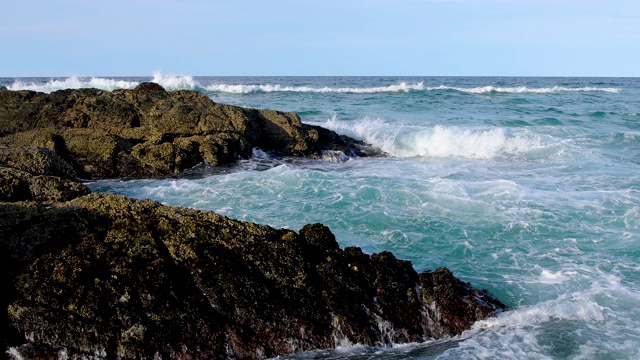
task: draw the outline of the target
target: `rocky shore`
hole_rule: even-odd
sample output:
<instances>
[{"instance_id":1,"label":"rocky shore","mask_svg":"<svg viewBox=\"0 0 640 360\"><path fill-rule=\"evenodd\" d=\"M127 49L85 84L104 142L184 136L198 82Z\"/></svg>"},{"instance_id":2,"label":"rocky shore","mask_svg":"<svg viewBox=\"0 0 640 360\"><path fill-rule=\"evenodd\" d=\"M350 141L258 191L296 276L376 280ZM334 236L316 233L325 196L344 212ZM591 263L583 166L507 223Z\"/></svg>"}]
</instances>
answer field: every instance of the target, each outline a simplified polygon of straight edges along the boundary
<instances>
[{"instance_id":1,"label":"rocky shore","mask_svg":"<svg viewBox=\"0 0 640 360\"><path fill-rule=\"evenodd\" d=\"M0 331L10 358L224 358L257 359L350 343L377 345L421 341L459 334L477 321L505 308L502 303L487 293L457 279L445 267L418 274L411 265L388 252L369 255L354 247L340 249L332 232L322 224L311 224L296 232L234 220L209 212L166 206L147 200L134 200L115 195L91 193L78 179L157 177L177 173L201 163L216 166L249 157L255 148L286 156L320 157L326 152L340 152L352 156L381 155L375 148L322 128L306 125L294 114L217 104L203 94L191 91L167 92L155 83L144 83L134 90L103 91L92 89L58 91L50 94L0 90L0 249L3 291L0 300Z\"/></svg>"}]
</instances>

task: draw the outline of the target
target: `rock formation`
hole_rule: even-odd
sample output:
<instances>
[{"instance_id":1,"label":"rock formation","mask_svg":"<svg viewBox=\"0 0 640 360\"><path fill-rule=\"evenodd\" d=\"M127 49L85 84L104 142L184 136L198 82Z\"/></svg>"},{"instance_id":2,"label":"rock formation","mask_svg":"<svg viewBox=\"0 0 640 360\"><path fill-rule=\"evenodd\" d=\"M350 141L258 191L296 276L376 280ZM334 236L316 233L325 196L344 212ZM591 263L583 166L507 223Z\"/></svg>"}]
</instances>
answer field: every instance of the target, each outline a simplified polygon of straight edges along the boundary
<instances>
[{"instance_id":1,"label":"rock formation","mask_svg":"<svg viewBox=\"0 0 640 360\"><path fill-rule=\"evenodd\" d=\"M0 91L0 261L3 291L0 300L0 334L11 358L209 358L259 359L319 348L331 348L344 343L382 345L439 338L461 333L475 322L503 309L505 305L487 293L458 280L445 268L418 274L408 261L397 260L390 252L369 255L354 247L340 249L330 229L320 224L308 225L297 232L233 220L210 212L161 205L155 202L105 194L93 194L75 179L77 174L87 178L160 176L179 171L203 161L212 165L233 161L255 147L294 156L319 156L325 149L365 155L366 145L324 129L302 125L296 115L216 104L199 93L183 91L168 93L158 85L146 83L130 91L69 90L48 94Z\"/></svg>"},{"instance_id":2,"label":"rock formation","mask_svg":"<svg viewBox=\"0 0 640 360\"><path fill-rule=\"evenodd\" d=\"M30 91L0 91L0 146L35 146L47 148L71 164L78 177L86 179L114 178L118 177L133 178L156 177L180 172L202 162L214 166L232 163L238 159L251 157L253 147L287 156L319 157L327 150L341 151L348 155L368 155L381 153L365 144L316 126L302 124L297 114L245 108L215 103L204 94L193 91L166 92L161 86L153 83L143 83L133 90L118 90L111 92L94 89L62 90L49 94Z\"/></svg>"}]
</instances>

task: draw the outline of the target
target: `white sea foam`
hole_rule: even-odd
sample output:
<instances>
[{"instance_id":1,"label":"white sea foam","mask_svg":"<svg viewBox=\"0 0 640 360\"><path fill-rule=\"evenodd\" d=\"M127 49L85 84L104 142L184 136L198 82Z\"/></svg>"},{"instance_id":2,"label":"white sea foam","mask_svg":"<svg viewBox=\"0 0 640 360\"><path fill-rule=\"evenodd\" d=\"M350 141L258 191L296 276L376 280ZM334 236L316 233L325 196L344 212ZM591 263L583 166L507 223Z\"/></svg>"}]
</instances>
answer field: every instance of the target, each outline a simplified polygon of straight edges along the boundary
<instances>
[{"instance_id":1,"label":"white sea foam","mask_svg":"<svg viewBox=\"0 0 640 360\"><path fill-rule=\"evenodd\" d=\"M59 90L68 89L95 88L110 91L117 89L134 89L140 82L108 78L95 77L87 78L74 76L64 79L52 79L45 83L30 82L26 83L18 79L12 85L8 86L8 90L30 90L48 93ZM163 75L161 72L155 72L151 81L159 84L168 90L179 90L183 89L192 90L197 89L200 85L190 76Z\"/></svg>"},{"instance_id":2,"label":"white sea foam","mask_svg":"<svg viewBox=\"0 0 640 360\"><path fill-rule=\"evenodd\" d=\"M165 75L159 72L154 72L152 81L164 87L165 89L170 91L175 90L193 90L197 88L200 84L195 81L192 76Z\"/></svg>"},{"instance_id":3,"label":"white sea foam","mask_svg":"<svg viewBox=\"0 0 640 360\"><path fill-rule=\"evenodd\" d=\"M640 207L636 206L629 210L624 214L624 219L625 227L628 229L640 229Z\"/></svg>"},{"instance_id":4,"label":"white sea foam","mask_svg":"<svg viewBox=\"0 0 640 360\"><path fill-rule=\"evenodd\" d=\"M616 93L620 92L620 88L604 87L564 87L558 86L539 88L533 88L524 86L514 87L483 86L479 87L456 87L443 85L432 87L425 86L423 82L410 83L404 82L399 83L386 86L372 87L322 87L300 86L289 86L278 84L237 84L215 83L204 87L206 91L241 94L260 92L286 92L319 93L347 93L362 94L419 91L454 91L477 94L504 93L537 93L542 94L546 93L569 92L605 92Z\"/></svg>"},{"instance_id":5,"label":"white sea foam","mask_svg":"<svg viewBox=\"0 0 640 360\"><path fill-rule=\"evenodd\" d=\"M546 93L569 92L602 92L617 93L622 90L618 88L608 87L574 87L576 88L558 86L538 88L532 88L524 86L512 87L487 86L475 87L453 87L451 86L441 85L437 87L429 87L425 89L432 91L435 90L452 90L461 92L479 94L502 93L537 93L542 94Z\"/></svg>"},{"instance_id":6,"label":"white sea foam","mask_svg":"<svg viewBox=\"0 0 640 360\"><path fill-rule=\"evenodd\" d=\"M542 147L539 138L509 135L504 128L497 128L486 130L474 130L438 125L428 129L410 134L398 140L408 149L404 151L405 155L416 155L424 157L458 157L482 159L490 159L502 154L518 154Z\"/></svg>"},{"instance_id":7,"label":"white sea foam","mask_svg":"<svg viewBox=\"0 0 640 360\"><path fill-rule=\"evenodd\" d=\"M329 162L340 163L348 161L351 158L345 154L341 151L340 151L327 150L322 152L322 159Z\"/></svg>"},{"instance_id":8,"label":"white sea foam","mask_svg":"<svg viewBox=\"0 0 640 360\"><path fill-rule=\"evenodd\" d=\"M239 84L230 84L218 83L209 85L204 87L207 91L233 93L234 94L243 94L257 92L298 92L321 93L373 93L396 92L408 92L412 90L424 90L425 88L422 82L412 84L404 82L400 83L381 87L364 87L360 88L356 87L321 87L299 86L285 86L278 84L249 84L245 85Z\"/></svg>"},{"instance_id":9,"label":"white sea foam","mask_svg":"<svg viewBox=\"0 0 640 360\"><path fill-rule=\"evenodd\" d=\"M520 134L511 134L503 128L481 129L466 129L453 126L436 125L431 127L416 129L402 128L401 126L389 124L380 119L365 118L353 123L348 123L337 120L335 116L320 125L335 131L367 142L394 156L401 157L421 157L438 158L455 157L479 159L489 159L505 155L521 155L549 148L552 146L544 144L540 136L526 133Z\"/></svg>"},{"instance_id":10,"label":"white sea foam","mask_svg":"<svg viewBox=\"0 0 640 360\"><path fill-rule=\"evenodd\" d=\"M62 80L52 79L46 83L40 84L35 82L25 83L20 80L16 80L12 85L8 86L8 90L29 90L48 93L59 90L66 89L95 88L110 91L116 89L131 89L138 85L138 82L95 77L89 78L82 78L75 76L73 76Z\"/></svg>"},{"instance_id":11,"label":"white sea foam","mask_svg":"<svg viewBox=\"0 0 640 360\"><path fill-rule=\"evenodd\" d=\"M506 93L535 93L578 92L601 92L618 93L622 89L610 87L567 87L559 86L536 88L524 86L512 87L488 86L470 87L459 87L443 85L430 87L421 82L408 83L404 81L385 86L363 87L333 87L293 86L277 84L228 84L220 82L216 82L205 86L197 81L191 75L165 75L160 72L154 72L151 81L155 82L169 90L188 90L203 89L207 91L236 94L243 94L259 92L279 92L361 94L386 93L418 91L454 91L477 94ZM27 83L17 80L7 88L11 90L31 90L45 92L50 92L63 89L96 88L105 90L124 89L130 89L137 86L139 82L96 77L86 78L74 76L64 79L52 79L45 84L35 82ZM636 116L635 112L629 116Z\"/></svg>"},{"instance_id":12,"label":"white sea foam","mask_svg":"<svg viewBox=\"0 0 640 360\"><path fill-rule=\"evenodd\" d=\"M335 131L340 134L349 136L366 142L375 146L393 155L395 147L394 144L400 129L397 125L392 125L380 119L376 119L367 117L353 123L349 123L341 121L335 115L325 122L318 124L324 127Z\"/></svg>"},{"instance_id":13,"label":"white sea foam","mask_svg":"<svg viewBox=\"0 0 640 360\"><path fill-rule=\"evenodd\" d=\"M560 321L591 324L605 321L607 309L596 302L590 292L561 295L558 299L542 302L535 305L516 308L498 315L475 323L471 329L462 334L460 346L446 351L441 358L494 358L517 359L525 358L538 359L547 359L547 350L540 342L545 336L543 329L547 324Z\"/></svg>"}]
</instances>

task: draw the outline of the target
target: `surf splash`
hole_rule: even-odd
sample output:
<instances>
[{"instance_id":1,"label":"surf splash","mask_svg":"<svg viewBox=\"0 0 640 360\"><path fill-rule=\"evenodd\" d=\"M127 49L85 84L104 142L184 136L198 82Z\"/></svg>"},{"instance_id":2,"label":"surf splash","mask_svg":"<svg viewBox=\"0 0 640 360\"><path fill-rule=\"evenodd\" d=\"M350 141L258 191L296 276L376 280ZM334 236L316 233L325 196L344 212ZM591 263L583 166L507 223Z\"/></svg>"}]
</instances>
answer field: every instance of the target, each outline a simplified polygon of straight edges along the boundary
<instances>
[{"instance_id":1,"label":"surf splash","mask_svg":"<svg viewBox=\"0 0 640 360\"><path fill-rule=\"evenodd\" d=\"M401 82L392 85L377 87L321 87L299 86L283 86L279 84L265 84L243 85L234 85L221 83L217 84L213 84L205 87L206 91L231 93L236 94L244 94L258 92L288 92L311 93L332 93L345 94L349 93L360 94L383 93L392 92L404 92L425 90L423 82L410 84L405 82Z\"/></svg>"},{"instance_id":2,"label":"surf splash","mask_svg":"<svg viewBox=\"0 0 640 360\"><path fill-rule=\"evenodd\" d=\"M620 92L620 88L606 87L565 87L559 86L547 87L533 88L525 86L509 87L486 86L474 87L456 87L441 85L440 86L427 88L428 90L433 91L438 90L463 92L464 93L481 94L504 93L514 93L519 94L523 93L542 94L564 92L601 92L616 93Z\"/></svg>"},{"instance_id":3,"label":"surf splash","mask_svg":"<svg viewBox=\"0 0 640 360\"><path fill-rule=\"evenodd\" d=\"M17 80L12 84L6 87L10 90L16 91L21 90L28 90L48 93L59 90L69 89L94 88L110 91L117 89L131 89L138 85L140 82L102 78L97 77L85 78L81 78L76 76L72 76L65 79L52 79L45 83L31 82L24 82L21 80Z\"/></svg>"},{"instance_id":4,"label":"surf splash","mask_svg":"<svg viewBox=\"0 0 640 360\"><path fill-rule=\"evenodd\" d=\"M447 158L452 157L475 159L490 159L502 156L533 155L540 152L554 153L558 150L554 148L551 141L546 141L538 134L531 134L525 131L520 133L513 133L504 128L478 129L467 129L454 126L448 126L438 125L426 127L413 127L393 125L380 119L364 118L353 123L349 123L338 120L336 116L318 125L328 128L340 134L349 136L369 143L381 149L392 156L401 157Z\"/></svg>"},{"instance_id":5,"label":"surf splash","mask_svg":"<svg viewBox=\"0 0 640 360\"><path fill-rule=\"evenodd\" d=\"M149 80L134 81L103 77L83 77L73 76L66 78L56 78L44 83L33 81L24 83L21 79L6 87L11 90L30 90L42 92L49 92L66 89L95 88L109 91L117 89L132 89L143 81L151 81L159 84L169 91L178 90L195 90L204 92L238 94L289 92L293 93L342 94L408 93L413 92L433 93L442 92L454 92L485 95L502 93L509 94L545 94L563 92L598 92L619 93L621 89L613 87L566 87L562 86L542 87L533 87L521 86L503 87L490 85L471 87L450 86L442 84L438 86L425 86L424 81L414 82L400 81L394 84L383 86L360 87L354 86L335 87L331 86L297 86L267 83L263 84L230 84L218 79L204 78L198 78L188 75L165 75L157 70Z\"/></svg>"}]
</instances>

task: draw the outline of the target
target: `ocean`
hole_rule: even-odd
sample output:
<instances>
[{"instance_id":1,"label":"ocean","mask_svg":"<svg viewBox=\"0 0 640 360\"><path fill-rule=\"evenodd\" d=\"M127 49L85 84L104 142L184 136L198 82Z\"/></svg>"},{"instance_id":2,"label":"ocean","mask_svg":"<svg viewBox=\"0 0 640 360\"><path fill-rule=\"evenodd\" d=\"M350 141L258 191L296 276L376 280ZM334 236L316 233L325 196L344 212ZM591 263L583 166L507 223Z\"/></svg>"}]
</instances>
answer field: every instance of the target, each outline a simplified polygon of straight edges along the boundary
<instances>
[{"instance_id":1,"label":"ocean","mask_svg":"<svg viewBox=\"0 0 640 360\"><path fill-rule=\"evenodd\" d=\"M297 359L640 359L640 78L413 77L225 77L169 76L158 73L144 77L46 78L1 78L0 84L13 90L28 89L47 92L67 88L95 87L108 90L135 87L139 82L153 80L169 90L188 89L204 92L216 102L297 112L305 123L319 125L375 145L385 151L388 157L356 158L329 156L320 160L277 158L256 149L253 157L223 168L195 170L175 177L131 181L113 180L89 182L91 190L152 199L163 203L213 211L230 217L295 230L308 223L323 222L334 232L341 246L360 246L367 254L387 250L411 262L418 272L446 265L458 278L490 291L511 308L455 338L383 348L346 344L335 350L320 350L292 356Z\"/></svg>"}]
</instances>

